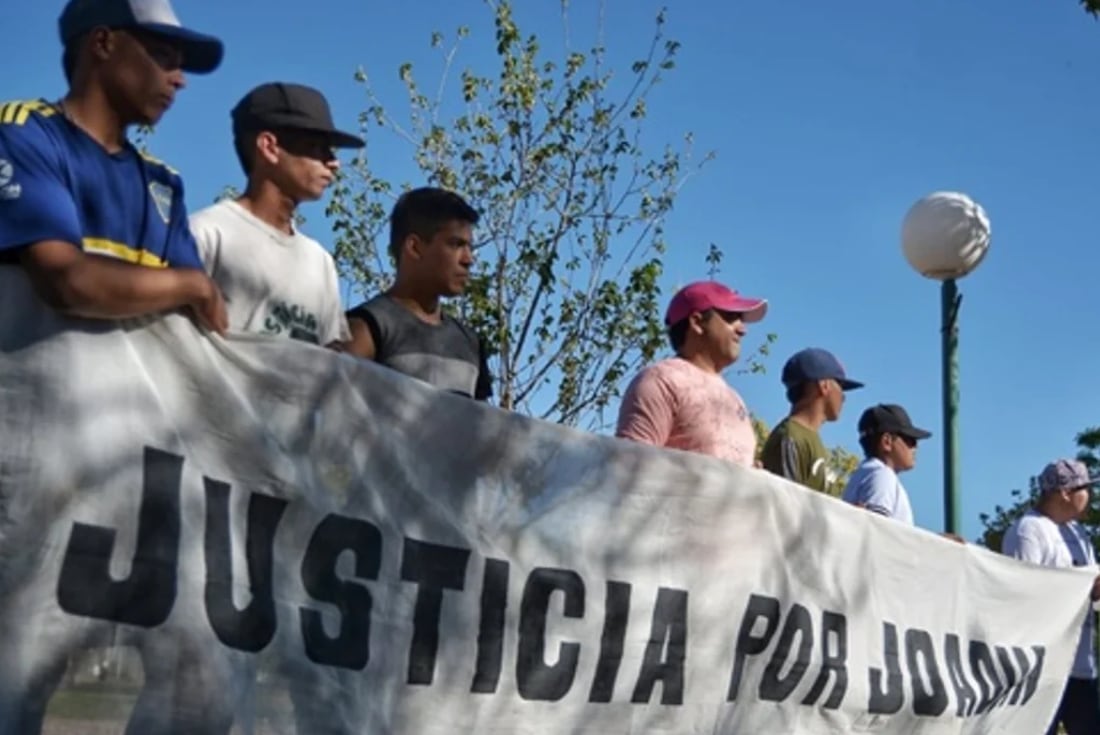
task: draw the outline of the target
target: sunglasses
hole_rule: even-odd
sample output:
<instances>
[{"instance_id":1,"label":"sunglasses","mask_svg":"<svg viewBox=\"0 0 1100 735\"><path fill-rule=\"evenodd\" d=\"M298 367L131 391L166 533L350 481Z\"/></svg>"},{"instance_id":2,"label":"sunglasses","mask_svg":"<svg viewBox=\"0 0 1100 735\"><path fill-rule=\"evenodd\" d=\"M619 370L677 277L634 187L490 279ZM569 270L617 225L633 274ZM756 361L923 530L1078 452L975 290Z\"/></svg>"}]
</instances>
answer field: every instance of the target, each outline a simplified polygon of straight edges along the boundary
<instances>
[{"instance_id":1,"label":"sunglasses","mask_svg":"<svg viewBox=\"0 0 1100 735\"><path fill-rule=\"evenodd\" d=\"M709 310L710 314L716 315L726 323L731 325L743 320L744 314L741 312L728 312L716 309Z\"/></svg>"},{"instance_id":2,"label":"sunglasses","mask_svg":"<svg viewBox=\"0 0 1100 735\"><path fill-rule=\"evenodd\" d=\"M114 31L123 33L138 43L148 57L162 69L169 72L178 70L182 68L184 57L183 50L178 42L140 29L130 28L118 28Z\"/></svg>"},{"instance_id":3,"label":"sunglasses","mask_svg":"<svg viewBox=\"0 0 1100 735\"><path fill-rule=\"evenodd\" d=\"M296 156L310 158L325 163L334 160L336 156L330 139L326 136L305 131L288 130L287 129L274 131L277 143L282 149Z\"/></svg>"},{"instance_id":4,"label":"sunglasses","mask_svg":"<svg viewBox=\"0 0 1100 735\"><path fill-rule=\"evenodd\" d=\"M915 448L918 444L918 440L912 437L907 436L898 434L892 434L895 438L903 442L907 447L911 448Z\"/></svg>"}]
</instances>

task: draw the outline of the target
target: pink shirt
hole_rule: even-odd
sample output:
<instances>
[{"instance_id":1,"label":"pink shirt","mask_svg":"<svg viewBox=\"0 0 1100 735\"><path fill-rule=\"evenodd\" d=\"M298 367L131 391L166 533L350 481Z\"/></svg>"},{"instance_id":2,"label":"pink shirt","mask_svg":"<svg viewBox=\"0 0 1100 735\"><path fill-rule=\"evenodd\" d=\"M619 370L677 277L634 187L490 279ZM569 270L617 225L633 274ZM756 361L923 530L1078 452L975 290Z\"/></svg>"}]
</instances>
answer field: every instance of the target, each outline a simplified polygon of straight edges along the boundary
<instances>
[{"instance_id":1,"label":"pink shirt","mask_svg":"<svg viewBox=\"0 0 1100 735\"><path fill-rule=\"evenodd\" d=\"M638 374L628 388L620 409L616 436L644 443L709 455L751 468L755 457L756 439L748 411L740 395L718 375L705 371L677 356L651 365Z\"/></svg>"}]
</instances>

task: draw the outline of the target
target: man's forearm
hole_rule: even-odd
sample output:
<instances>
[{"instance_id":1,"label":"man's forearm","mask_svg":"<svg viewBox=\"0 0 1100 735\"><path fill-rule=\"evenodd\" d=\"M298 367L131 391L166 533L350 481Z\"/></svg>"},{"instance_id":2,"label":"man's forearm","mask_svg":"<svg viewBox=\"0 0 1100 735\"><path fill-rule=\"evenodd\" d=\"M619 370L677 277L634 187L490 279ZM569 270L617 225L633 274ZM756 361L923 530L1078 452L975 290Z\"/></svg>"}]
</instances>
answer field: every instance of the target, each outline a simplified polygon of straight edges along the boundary
<instances>
[{"instance_id":1,"label":"man's forearm","mask_svg":"<svg viewBox=\"0 0 1100 735\"><path fill-rule=\"evenodd\" d=\"M41 261L28 254L24 259L24 263L42 297L54 307L68 314L93 318L128 318L163 312L189 304L197 298L202 279L197 277L201 272L190 269L150 268L114 260L106 257L85 254L59 265Z\"/></svg>"}]
</instances>

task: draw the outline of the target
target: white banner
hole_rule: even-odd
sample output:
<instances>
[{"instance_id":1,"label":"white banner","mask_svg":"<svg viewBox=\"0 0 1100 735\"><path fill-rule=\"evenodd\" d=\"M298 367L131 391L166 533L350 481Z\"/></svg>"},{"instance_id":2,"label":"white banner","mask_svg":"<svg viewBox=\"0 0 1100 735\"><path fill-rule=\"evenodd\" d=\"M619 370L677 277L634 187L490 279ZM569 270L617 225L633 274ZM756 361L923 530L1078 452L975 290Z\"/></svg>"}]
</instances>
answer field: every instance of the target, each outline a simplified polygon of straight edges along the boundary
<instances>
[{"instance_id":1,"label":"white banner","mask_svg":"<svg viewBox=\"0 0 1100 735\"><path fill-rule=\"evenodd\" d=\"M206 339L182 316L121 327L61 319L37 305L19 270L0 267L0 652L0 733L98 733L228 733L655 733L1043 733L1061 694L1086 606L1089 572L1042 570L892 522L757 471L569 430L447 395L372 364L286 341Z\"/></svg>"}]
</instances>

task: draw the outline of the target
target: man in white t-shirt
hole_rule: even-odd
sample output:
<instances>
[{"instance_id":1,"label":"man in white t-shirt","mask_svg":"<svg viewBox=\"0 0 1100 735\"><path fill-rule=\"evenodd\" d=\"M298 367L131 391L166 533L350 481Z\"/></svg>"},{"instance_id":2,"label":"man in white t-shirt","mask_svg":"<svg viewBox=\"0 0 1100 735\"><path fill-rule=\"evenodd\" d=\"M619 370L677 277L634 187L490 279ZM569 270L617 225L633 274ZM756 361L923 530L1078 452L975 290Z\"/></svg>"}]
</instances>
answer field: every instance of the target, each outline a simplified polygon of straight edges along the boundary
<instances>
[{"instance_id":1,"label":"man in white t-shirt","mask_svg":"<svg viewBox=\"0 0 1100 735\"><path fill-rule=\"evenodd\" d=\"M1031 563L1052 567L1095 566L1096 561L1091 540L1076 521L1089 509L1092 489L1100 480L1091 478L1084 464L1078 460L1060 459L1047 465L1038 478L1039 494L1036 506L1015 522L1005 535L1002 546L1003 553ZM1090 609L1083 622L1074 663L1056 715L1048 733L1054 734L1060 723L1069 735L1095 735L1100 732L1100 697L1098 693L1097 664L1093 642L1095 615ZM1100 575L1093 586L1091 597L1094 601L1100 598Z\"/></svg>"},{"instance_id":2,"label":"man in white t-shirt","mask_svg":"<svg viewBox=\"0 0 1100 735\"><path fill-rule=\"evenodd\" d=\"M319 91L301 85L279 82L260 85L248 93L232 111L234 146L248 180L245 192L237 199L226 199L193 215L190 221L206 270L225 294L230 330L286 337L338 348L351 338L340 299L337 272L331 255L317 242L300 232L294 222L299 203L319 200L334 178L339 165L333 148L363 146L361 138L335 129L328 103Z\"/></svg>"},{"instance_id":3,"label":"man in white t-shirt","mask_svg":"<svg viewBox=\"0 0 1100 735\"><path fill-rule=\"evenodd\" d=\"M895 404L880 404L867 409L858 421L859 439L865 458L850 477L842 496L843 500L909 525L915 525L908 495L899 478L899 474L915 467L917 442L929 438L931 433L914 425L904 408Z\"/></svg>"},{"instance_id":4,"label":"man in white t-shirt","mask_svg":"<svg viewBox=\"0 0 1100 735\"><path fill-rule=\"evenodd\" d=\"M629 385L620 408L616 436L643 443L713 456L746 467L753 467L756 441L749 412L742 398L722 377L722 372L738 359L748 324L761 320L768 309L764 299L746 297L714 281L700 281L684 287L671 300L665 319L671 345L677 355L644 368Z\"/></svg>"}]
</instances>

